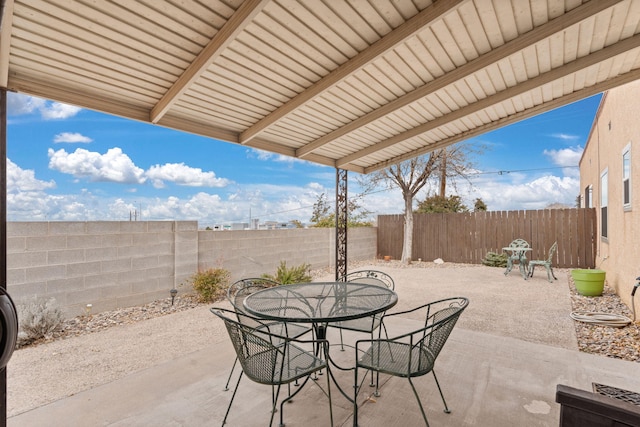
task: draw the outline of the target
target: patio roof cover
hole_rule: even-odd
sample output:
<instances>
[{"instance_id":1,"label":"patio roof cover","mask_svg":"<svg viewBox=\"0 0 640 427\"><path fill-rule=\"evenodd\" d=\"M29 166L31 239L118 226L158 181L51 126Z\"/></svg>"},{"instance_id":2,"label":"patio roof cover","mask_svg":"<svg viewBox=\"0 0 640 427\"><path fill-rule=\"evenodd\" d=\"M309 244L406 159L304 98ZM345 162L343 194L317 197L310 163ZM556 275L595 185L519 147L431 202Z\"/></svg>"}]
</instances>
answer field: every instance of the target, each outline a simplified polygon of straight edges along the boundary
<instances>
[{"instance_id":1,"label":"patio roof cover","mask_svg":"<svg viewBox=\"0 0 640 427\"><path fill-rule=\"evenodd\" d=\"M6 89L299 158L364 174L586 97L640 77L640 0L615 1L609 0L466 0L138 0L0 0L2 7L0 34L0 87Z\"/></svg>"}]
</instances>

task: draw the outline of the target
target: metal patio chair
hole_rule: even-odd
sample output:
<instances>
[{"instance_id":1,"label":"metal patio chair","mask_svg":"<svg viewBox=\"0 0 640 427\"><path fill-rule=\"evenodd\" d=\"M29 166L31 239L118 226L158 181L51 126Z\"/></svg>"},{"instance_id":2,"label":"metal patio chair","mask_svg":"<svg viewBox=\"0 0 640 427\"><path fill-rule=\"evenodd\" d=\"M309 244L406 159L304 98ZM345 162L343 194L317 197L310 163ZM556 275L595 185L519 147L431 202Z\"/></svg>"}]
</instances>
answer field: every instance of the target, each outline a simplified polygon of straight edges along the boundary
<instances>
[{"instance_id":1,"label":"metal patio chair","mask_svg":"<svg viewBox=\"0 0 640 427\"><path fill-rule=\"evenodd\" d=\"M528 263L529 269L528 273L529 277L533 277L534 270L537 265L545 267L547 274L549 282L553 283L552 277L557 280L553 271L552 264L552 259L557 249L557 242L554 243L549 250L547 259L543 260L530 260Z\"/></svg>"},{"instance_id":2,"label":"metal patio chair","mask_svg":"<svg viewBox=\"0 0 640 427\"><path fill-rule=\"evenodd\" d=\"M383 324L395 316L405 316L411 312L413 318L416 312L421 313L425 320L423 326L415 330L392 338L367 340L357 340L356 345L356 365L354 375L354 426L357 422L357 397L360 386L358 382L358 369L362 368L373 371L378 375L383 373L408 379L419 406L426 425L429 426L424 409L412 380L412 378L432 373L444 404L446 414L450 412L435 373L434 366L438 356L463 310L468 306L469 300L463 297L457 297L437 301L420 306L410 310L385 315L382 319Z\"/></svg>"},{"instance_id":3,"label":"metal patio chair","mask_svg":"<svg viewBox=\"0 0 640 427\"><path fill-rule=\"evenodd\" d=\"M308 378L312 374L323 369L329 369L327 362L328 358L328 341L319 339L309 340L292 339L286 334L288 325L270 325L258 319L239 312L213 307L211 312L224 321L226 327L242 369L237 381L222 424L225 424L243 374L256 383L272 386L272 411L269 425L272 425L281 386L303 378ZM327 390L320 388L329 400L329 413L331 422L333 426L330 380L329 372L327 372ZM280 425L284 427L283 416L284 403L291 400L303 388L301 387L280 402ZM271 326L284 330L285 334L281 335L272 333ZM249 323L258 324L258 328L248 327ZM317 356L314 351L315 348L321 349ZM240 321L234 320L233 317L239 317Z\"/></svg>"},{"instance_id":4,"label":"metal patio chair","mask_svg":"<svg viewBox=\"0 0 640 427\"><path fill-rule=\"evenodd\" d=\"M281 285L280 283L266 278L245 278L237 281L230 285L227 291L227 297L233 306L236 313L247 314L244 308L243 302L245 298L253 293L263 289ZM283 322L267 321L257 322L253 321L251 316L237 316L237 320L241 322L247 322L247 326L250 326L259 329L265 324L269 325L271 332L277 335L287 335L292 338L298 338L314 330L309 326L305 326L297 324L288 324L285 331L285 326ZM232 366L231 371L227 380L224 390L228 391L228 387L230 382L238 360L237 357Z\"/></svg>"},{"instance_id":5,"label":"metal patio chair","mask_svg":"<svg viewBox=\"0 0 640 427\"><path fill-rule=\"evenodd\" d=\"M373 340L373 333L380 325L380 320L382 317L383 313L372 316L363 318L331 323L327 326L340 329L340 335L341 347L344 351L344 346L342 330L349 330L359 332L369 333ZM392 278L387 274L383 272L372 270L361 270L347 274L346 281L387 287L393 291L395 288L395 284Z\"/></svg>"},{"instance_id":6,"label":"metal patio chair","mask_svg":"<svg viewBox=\"0 0 640 427\"><path fill-rule=\"evenodd\" d=\"M374 331L380 327L381 323L381 319L384 313L380 313L373 316L337 322L328 324L328 327L336 328L340 330L340 340L341 350L345 351L342 330L349 330L358 332L369 333L372 340L374 337ZM374 270L358 270L350 273L346 275L346 281L351 282L383 286L393 290L395 289L395 284L391 276L383 272ZM378 382L374 384L372 371L370 386L376 386L375 395L378 395Z\"/></svg>"}]
</instances>

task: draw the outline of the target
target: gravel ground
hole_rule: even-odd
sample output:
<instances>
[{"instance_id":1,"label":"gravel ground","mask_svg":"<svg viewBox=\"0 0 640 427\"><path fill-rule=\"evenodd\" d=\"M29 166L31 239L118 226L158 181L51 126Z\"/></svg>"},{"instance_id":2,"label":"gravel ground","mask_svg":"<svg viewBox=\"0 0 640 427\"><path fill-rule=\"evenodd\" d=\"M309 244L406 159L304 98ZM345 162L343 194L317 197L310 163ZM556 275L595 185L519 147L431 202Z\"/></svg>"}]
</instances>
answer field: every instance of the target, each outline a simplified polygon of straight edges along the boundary
<instances>
[{"instance_id":1,"label":"gravel ground","mask_svg":"<svg viewBox=\"0 0 640 427\"><path fill-rule=\"evenodd\" d=\"M224 335L211 330L211 315L208 308L211 304L200 304L193 296L179 294L172 305L171 298L155 301L147 305L82 316L65 321L62 328L47 338L28 345L16 351L8 367L8 415L12 416L82 390L112 381L136 371L200 349ZM631 324L623 328L600 326L575 321L579 349L584 352L626 360L640 362L640 324ZM571 280L568 280L573 310L622 314L632 319L631 310L623 304L618 296L606 285L603 297L585 297L577 294ZM396 261L383 264L393 268L464 268L470 266L463 264L422 262L406 266ZM53 375L58 377L54 385L34 388L34 382ZM311 272L314 278L331 275L330 268ZM372 265L371 260L349 264L349 270L357 269L361 265ZM131 358L125 349L136 347L136 358ZM76 367L61 366L67 359L76 361ZM104 343L115 342L126 339L116 348ZM129 331L124 339L117 334L124 328ZM70 356L76 353L83 353L81 362ZM149 322L153 323L153 328L143 327Z\"/></svg>"},{"instance_id":2,"label":"gravel ground","mask_svg":"<svg viewBox=\"0 0 640 427\"><path fill-rule=\"evenodd\" d=\"M598 354L609 357L632 361L640 362L640 323L631 323L621 328L606 326L602 326L576 321L575 326L579 350L588 353ZM632 311L627 307L608 285L605 285L603 295L599 297L588 297L578 294L570 279L570 286L572 305L574 312L596 312L617 314L633 319ZM640 302L636 300L636 307L640 307Z\"/></svg>"},{"instance_id":3,"label":"gravel ground","mask_svg":"<svg viewBox=\"0 0 640 427\"><path fill-rule=\"evenodd\" d=\"M146 305L119 309L88 316L81 316L66 320L60 329L56 331L49 337L28 345L31 346L96 332L115 326L129 324L195 308L202 305L191 295L178 295L172 305L171 298L155 301ZM595 325L576 321L575 326L580 351L621 359L640 362L640 322L630 324L622 328ZM595 312L614 313L633 318L632 312L621 300L607 284L601 297L586 297L578 294L570 279L569 284L573 310L579 312ZM438 264L427 262L415 263L408 266L392 260L392 266L386 261L384 265L396 268L464 268L468 264L456 264L452 263ZM311 271L311 276L316 278L332 273L330 268ZM352 262L348 269L355 269L362 265L370 265L372 261Z\"/></svg>"}]
</instances>

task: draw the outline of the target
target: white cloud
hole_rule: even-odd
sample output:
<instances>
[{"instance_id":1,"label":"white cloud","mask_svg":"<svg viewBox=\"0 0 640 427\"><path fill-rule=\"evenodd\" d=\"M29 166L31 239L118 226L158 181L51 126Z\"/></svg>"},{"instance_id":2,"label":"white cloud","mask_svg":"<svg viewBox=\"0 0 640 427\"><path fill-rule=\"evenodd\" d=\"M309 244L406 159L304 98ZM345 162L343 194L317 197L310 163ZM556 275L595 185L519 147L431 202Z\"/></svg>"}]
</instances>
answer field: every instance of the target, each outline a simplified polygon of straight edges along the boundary
<instances>
[{"instance_id":1,"label":"white cloud","mask_svg":"<svg viewBox=\"0 0 640 427\"><path fill-rule=\"evenodd\" d=\"M14 116L30 114L44 107L45 103L45 100L27 95L9 92L7 99L7 108L9 116Z\"/></svg>"},{"instance_id":2,"label":"white cloud","mask_svg":"<svg viewBox=\"0 0 640 427\"><path fill-rule=\"evenodd\" d=\"M469 192L467 204L471 207L475 198L481 198L491 211L504 210L518 210L543 209L554 203L560 203L569 206L575 206L575 200L579 192L579 179L569 176L561 177L546 175L527 182L512 182L509 177L505 179L485 178L481 185L475 183L475 189Z\"/></svg>"},{"instance_id":3,"label":"white cloud","mask_svg":"<svg viewBox=\"0 0 640 427\"><path fill-rule=\"evenodd\" d=\"M9 193L30 192L37 192L57 187L54 181L43 181L35 178L35 172L32 170L23 170L9 159L7 159L7 190Z\"/></svg>"},{"instance_id":4,"label":"white cloud","mask_svg":"<svg viewBox=\"0 0 640 427\"><path fill-rule=\"evenodd\" d=\"M142 204L142 218L159 220L164 219L176 219L176 218L202 221L202 219L212 216L225 215L228 208L219 196L201 192L188 199L183 200L173 196L166 199L154 199L147 205Z\"/></svg>"},{"instance_id":5,"label":"white cloud","mask_svg":"<svg viewBox=\"0 0 640 427\"><path fill-rule=\"evenodd\" d=\"M217 178L214 172L204 172L199 168L194 168L187 166L183 163L168 163L168 164L152 166L145 174L153 183L154 187L159 188L164 188L164 181L172 182L178 185L196 187L224 187L229 185L230 181L223 178Z\"/></svg>"},{"instance_id":6,"label":"white cloud","mask_svg":"<svg viewBox=\"0 0 640 427\"><path fill-rule=\"evenodd\" d=\"M571 147L557 150L544 150L543 153L546 156L556 165L564 167L567 166L577 166L581 157L584 149L580 146Z\"/></svg>"},{"instance_id":7,"label":"white cloud","mask_svg":"<svg viewBox=\"0 0 640 427\"><path fill-rule=\"evenodd\" d=\"M56 102L52 102L39 98L22 94L10 93L7 100L8 112L8 116L14 116L31 114L37 111L40 112L42 118L46 120L60 119L64 119L75 116L82 110L82 108Z\"/></svg>"},{"instance_id":8,"label":"white cloud","mask_svg":"<svg viewBox=\"0 0 640 427\"><path fill-rule=\"evenodd\" d=\"M54 139L54 143L89 143L93 141L90 137L85 136L79 133L64 132L59 134L55 135Z\"/></svg>"},{"instance_id":9,"label":"white cloud","mask_svg":"<svg viewBox=\"0 0 640 427\"><path fill-rule=\"evenodd\" d=\"M247 150L247 157L252 158L256 158L262 161L269 161L283 163L291 164L296 163L307 163L311 165L317 165L317 164L309 162L303 159L274 153L267 151L259 149L252 148Z\"/></svg>"},{"instance_id":10,"label":"white cloud","mask_svg":"<svg viewBox=\"0 0 640 427\"><path fill-rule=\"evenodd\" d=\"M321 184L314 182L312 182L307 185L310 190L313 190L319 192L317 193L321 193L326 190L325 189Z\"/></svg>"},{"instance_id":11,"label":"white cloud","mask_svg":"<svg viewBox=\"0 0 640 427\"><path fill-rule=\"evenodd\" d=\"M75 116L77 114L81 111L81 108L69 105L56 102L51 103L46 103L44 107L40 108L40 111L43 119L48 120L57 120L64 119Z\"/></svg>"},{"instance_id":12,"label":"white cloud","mask_svg":"<svg viewBox=\"0 0 640 427\"><path fill-rule=\"evenodd\" d=\"M556 134L551 134L552 137L558 139L565 141L575 141L581 138L580 137L579 135L575 135L560 133L554 133Z\"/></svg>"},{"instance_id":13,"label":"white cloud","mask_svg":"<svg viewBox=\"0 0 640 427\"><path fill-rule=\"evenodd\" d=\"M144 171L140 168L136 167L132 160L117 147L109 149L105 154L93 152L83 149L78 149L72 153L68 153L63 149L56 151L49 149L48 154L50 159L48 168L78 177L88 178L92 182L111 182L131 184L141 184L145 182Z\"/></svg>"},{"instance_id":14,"label":"white cloud","mask_svg":"<svg viewBox=\"0 0 640 427\"><path fill-rule=\"evenodd\" d=\"M90 206L96 206L100 202L84 191L79 195L50 195L45 192L56 187L55 181L38 181L33 170L23 170L7 158L7 218L11 221L64 220L76 220L103 219L101 209L95 209L91 213Z\"/></svg>"}]
</instances>

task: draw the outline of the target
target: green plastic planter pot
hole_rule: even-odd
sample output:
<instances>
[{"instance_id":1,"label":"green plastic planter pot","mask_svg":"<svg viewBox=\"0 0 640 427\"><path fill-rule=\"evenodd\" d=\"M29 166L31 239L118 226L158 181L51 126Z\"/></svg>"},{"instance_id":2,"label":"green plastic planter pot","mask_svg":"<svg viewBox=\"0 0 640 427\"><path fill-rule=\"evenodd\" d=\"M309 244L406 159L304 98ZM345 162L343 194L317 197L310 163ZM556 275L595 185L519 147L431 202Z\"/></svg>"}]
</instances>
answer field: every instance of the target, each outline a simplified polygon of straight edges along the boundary
<instances>
[{"instance_id":1,"label":"green plastic planter pot","mask_svg":"<svg viewBox=\"0 0 640 427\"><path fill-rule=\"evenodd\" d=\"M582 295L587 296L600 296L603 292L606 273L604 270L594 269L573 269L571 273L577 292Z\"/></svg>"}]
</instances>

